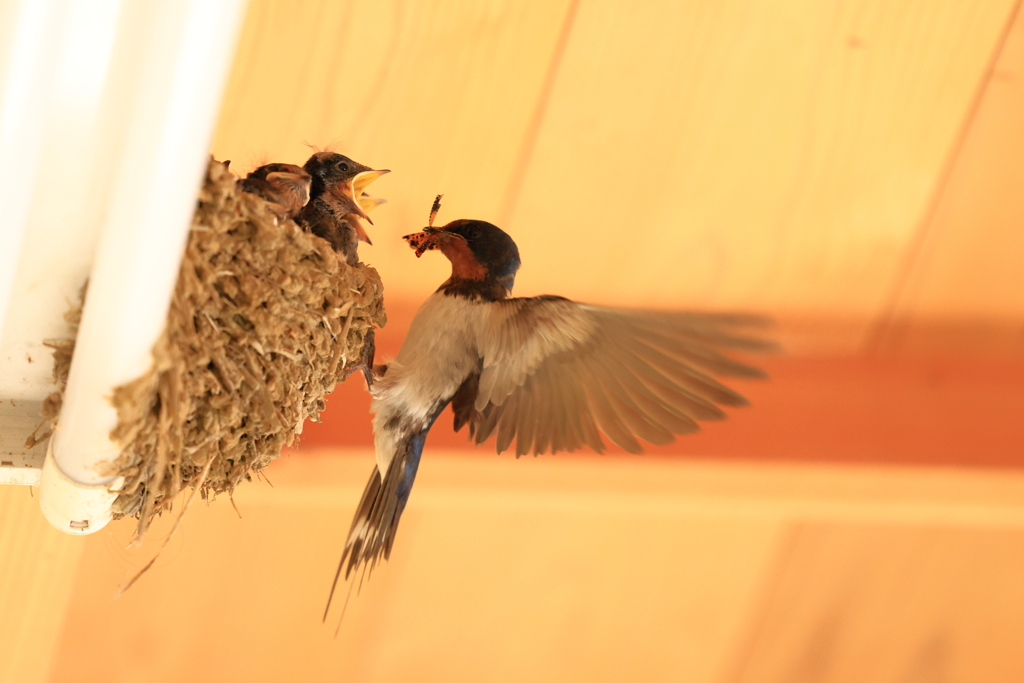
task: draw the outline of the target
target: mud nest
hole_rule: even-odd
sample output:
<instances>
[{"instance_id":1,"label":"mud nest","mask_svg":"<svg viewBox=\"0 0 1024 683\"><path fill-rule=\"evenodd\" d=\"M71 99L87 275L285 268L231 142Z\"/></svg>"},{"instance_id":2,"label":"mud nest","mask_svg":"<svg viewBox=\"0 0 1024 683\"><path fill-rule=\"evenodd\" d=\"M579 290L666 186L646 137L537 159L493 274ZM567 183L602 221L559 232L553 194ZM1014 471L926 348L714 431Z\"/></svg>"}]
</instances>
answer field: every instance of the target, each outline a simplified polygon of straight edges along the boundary
<instances>
[{"instance_id":1,"label":"mud nest","mask_svg":"<svg viewBox=\"0 0 1024 683\"><path fill-rule=\"evenodd\" d=\"M136 515L141 536L152 517L166 510L179 490L200 484L202 497L229 492L280 456L282 447L293 444L306 418L317 419L328 393L360 362L366 336L385 322L381 282L375 269L364 265L349 266L320 238L305 232L291 220L279 221L260 197L238 191L234 175L222 163L211 161L200 195L164 331L153 350L153 365L145 375L116 389L112 399L119 421L111 437L123 450L108 472L126 478L113 507L115 518Z\"/></svg>"}]
</instances>

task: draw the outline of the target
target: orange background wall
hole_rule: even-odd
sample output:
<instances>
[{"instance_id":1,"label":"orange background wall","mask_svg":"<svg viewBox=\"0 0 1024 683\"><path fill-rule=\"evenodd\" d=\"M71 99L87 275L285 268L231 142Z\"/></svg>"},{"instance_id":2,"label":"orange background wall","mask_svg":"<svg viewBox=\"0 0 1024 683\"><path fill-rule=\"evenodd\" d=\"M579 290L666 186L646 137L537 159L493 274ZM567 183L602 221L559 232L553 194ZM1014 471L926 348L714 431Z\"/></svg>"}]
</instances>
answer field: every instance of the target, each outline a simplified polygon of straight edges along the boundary
<instances>
[{"instance_id":1,"label":"orange background wall","mask_svg":"<svg viewBox=\"0 0 1024 683\"><path fill-rule=\"evenodd\" d=\"M380 334L381 354L394 354L413 310L448 274L440 256L415 259L399 237L423 226L434 194L444 193L441 221L464 217L490 219L514 235L524 257L517 294L557 293L599 303L752 310L774 315L786 353L763 361L774 377L742 387L755 404L693 437L643 457L574 455L520 460L468 448L443 420L435 429L391 560L353 598L337 639L318 619L347 525L372 462L365 392L353 381L336 391L320 425L308 425L299 448L267 470L273 489L258 481L236 492L240 520L226 499L195 507L150 573L114 603L115 585L149 558L168 526L157 528L141 550L124 551L131 525L114 525L85 541L71 597L52 598L67 610L53 659L37 680L460 680L855 681L1007 681L1024 679L1024 592L1024 230L1024 21L1014 0L628 2L624 0L319 2L252 1L211 151L240 171L266 160L302 163L313 145L331 144L360 161L393 170L370 189L390 202L377 210L363 259L382 272L391 322Z\"/></svg>"}]
</instances>

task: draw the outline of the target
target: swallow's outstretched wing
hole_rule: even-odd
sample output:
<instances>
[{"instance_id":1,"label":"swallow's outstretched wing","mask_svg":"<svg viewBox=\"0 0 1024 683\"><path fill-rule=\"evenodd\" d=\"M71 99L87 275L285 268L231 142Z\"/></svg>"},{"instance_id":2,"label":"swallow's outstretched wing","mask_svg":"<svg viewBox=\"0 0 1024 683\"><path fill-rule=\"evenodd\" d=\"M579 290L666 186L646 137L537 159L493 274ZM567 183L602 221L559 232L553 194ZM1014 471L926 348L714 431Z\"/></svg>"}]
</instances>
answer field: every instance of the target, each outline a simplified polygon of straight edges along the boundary
<instances>
[{"instance_id":1,"label":"swallow's outstretched wing","mask_svg":"<svg viewBox=\"0 0 1024 683\"><path fill-rule=\"evenodd\" d=\"M601 453L604 449L601 433L629 452L641 452L640 439L658 445L671 442L675 436L698 430L697 421L725 418L722 406L746 405L744 397L715 380L712 376L763 377L762 371L727 356L722 350L762 351L772 346L741 331L766 322L756 317L610 308L581 304L559 297L512 298L492 305L492 315L476 332L482 361L477 373L469 377L453 399L456 431L468 423L471 439L479 444L497 432L497 452L509 449L514 439L516 454L573 451L586 445Z\"/></svg>"}]
</instances>

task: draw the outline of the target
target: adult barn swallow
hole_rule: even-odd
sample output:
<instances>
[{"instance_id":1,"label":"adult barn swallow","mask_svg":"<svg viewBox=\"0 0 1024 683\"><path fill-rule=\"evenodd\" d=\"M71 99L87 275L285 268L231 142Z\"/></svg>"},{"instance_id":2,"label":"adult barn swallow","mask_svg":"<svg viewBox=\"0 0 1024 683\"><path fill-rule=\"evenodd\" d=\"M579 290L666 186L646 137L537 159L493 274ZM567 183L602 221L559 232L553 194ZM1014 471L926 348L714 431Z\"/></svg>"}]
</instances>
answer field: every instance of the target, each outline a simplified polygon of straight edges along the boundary
<instances>
[{"instance_id":1,"label":"adult barn swallow","mask_svg":"<svg viewBox=\"0 0 1024 683\"><path fill-rule=\"evenodd\" d=\"M319 152L312 155L303 167L312 177L311 197L309 202L298 216L296 220L314 234L326 239L337 252L343 253L349 266L358 263L357 245L359 239L371 244L368 236L360 221L360 217L373 224L359 200L366 186L389 170L373 170L338 153L328 152ZM378 203L367 203L370 209Z\"/></svg>"},{"instance_id":2,"label":"adult barn swallow","mask_svg":"<svg viewBox=\"0 0 1024 683\"><path fill-rule=\"evenodd\" d=\"M303 168L293 164L271 163L259 167L247 175L239 184L242 191L258 195L267 201L270 209L282 220L295 217L310 199L311 177Z\"/></svg>"},{"instance_id":3,"label":"adult barn swallow","mask_svg":"<svg viewBox=\"0 0 1024 683\"><path fill-rule=\"evenodd\" d=\"M396 359L376 369L372 391L376 461L353 520L330 595L342 573L371 569L381 558L388 559L400 518L408 501L428 431L445 406L452 403L456 431L467 425L470 437L478 445L495 433L498 453L514 446L516 455L574 450L587 446L600 453L605 447L601 434L631 453L641 452L640 440L660 445L698 429L696 420L714 420L726 417L719 405L742 406L746 399L711 376L760 377L763 372L723 355L722 349L764 350L771 345L734 332L759 320L749 316L624 309L582 304L558 296L510 297L521 256L512 238L498 227L480 220L459 220L404 237L417 254L437 249L451 261L451 275L418 310Z\"/></svg>"}]
</instances>

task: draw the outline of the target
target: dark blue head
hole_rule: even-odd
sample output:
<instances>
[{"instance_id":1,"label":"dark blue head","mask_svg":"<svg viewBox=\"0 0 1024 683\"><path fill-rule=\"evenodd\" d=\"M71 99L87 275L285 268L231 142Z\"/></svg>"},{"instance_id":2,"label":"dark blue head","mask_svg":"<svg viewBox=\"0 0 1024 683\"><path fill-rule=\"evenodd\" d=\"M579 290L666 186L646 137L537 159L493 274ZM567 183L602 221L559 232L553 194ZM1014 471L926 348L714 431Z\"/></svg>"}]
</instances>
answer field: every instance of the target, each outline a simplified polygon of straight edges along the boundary
<instances>
[{"instance_id":1,"label":"dark blue head","mask_svg":"<svg viewBox=\"0 0 1024 683\"><path fill-rule=\"evenodd\" d=\"M464 219L451 222L442 228L445 232L461 236L465 241L475 259L486 271L489 276L499 281L509 280L509 290L521 263L517 246L510 236L498 227L485 221Z\"/></svg>"}]
</instances>

